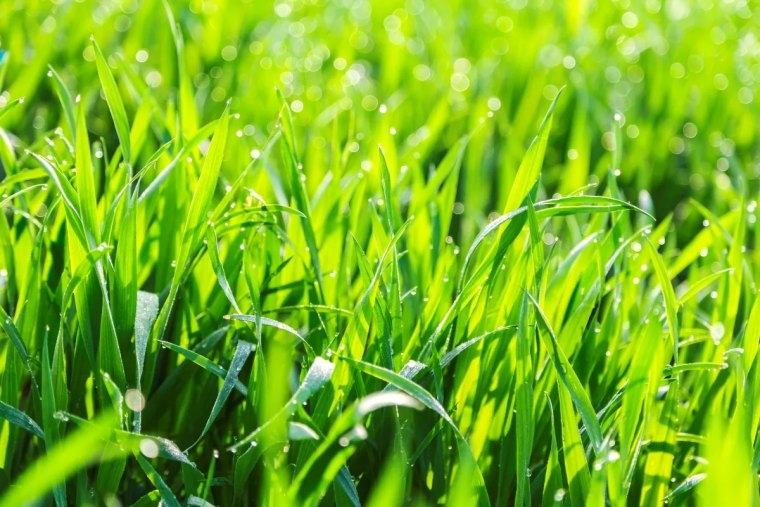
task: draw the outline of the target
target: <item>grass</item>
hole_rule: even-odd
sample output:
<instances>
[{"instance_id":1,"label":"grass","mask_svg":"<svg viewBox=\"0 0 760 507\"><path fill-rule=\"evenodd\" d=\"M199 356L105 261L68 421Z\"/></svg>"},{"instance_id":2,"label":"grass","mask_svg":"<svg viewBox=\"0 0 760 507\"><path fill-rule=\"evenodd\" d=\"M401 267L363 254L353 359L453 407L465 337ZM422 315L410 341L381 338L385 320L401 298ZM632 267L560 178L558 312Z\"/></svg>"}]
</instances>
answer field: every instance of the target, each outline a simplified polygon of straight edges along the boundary
<instances>
[{"instance_id":1,"label":"grass","mask_svg":"<svg viewBox=\"0 0 760 507\"><path fill-rule=\"evenodd\" d=\"M6 4L0 30L0 313L0 505L471 505L758 504L760 461L758 244L760 47L757 8L746 2L443 2L95 2L29 1Z\"/></svg>"}]
</instances>

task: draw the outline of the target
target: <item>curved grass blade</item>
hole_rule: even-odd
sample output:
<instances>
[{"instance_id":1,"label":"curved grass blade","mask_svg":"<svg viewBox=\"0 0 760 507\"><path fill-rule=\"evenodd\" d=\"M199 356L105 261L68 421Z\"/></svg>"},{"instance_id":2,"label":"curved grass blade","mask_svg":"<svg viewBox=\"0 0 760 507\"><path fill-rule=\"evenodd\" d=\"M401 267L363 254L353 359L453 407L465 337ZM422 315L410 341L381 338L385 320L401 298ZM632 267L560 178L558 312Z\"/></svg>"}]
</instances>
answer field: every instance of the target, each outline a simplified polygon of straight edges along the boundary
<instances>
[{"instance_id":1,"label":"curved grass blade","mask_svg":"<svg viewBox=\"0 0 760 507\"><path fill-rule=\"evenodd\" d=\"M20 427L32 433L44 441L44 434L41 428L33 419L23 412L1 401L0 402L0 418L4 419L15 425Z\"/></svg>"},{"instance_id":2,"label":"curved grass blade","mask_svg":"<svg viewBox=\"0 0 760 507\"><path fill-rule=\"evenodd\" d=\"M158 342L163 346L178 353L205 370L222 379L227 377L227 370L213 362L201 354L170 342L162 340ZM234 388L243 395L247 397L247 388L240 381L236 379L234 384Z\"/></svg>"},{"instance_id":3,"label":"curved grass blade","mask_svg":"<svg viewBox=\"0 0 760 507\"><path fill-rule=\"evenodd\" d=\"M161 497L161 503L171 507L181 507L181 505L172 491L160 475L145 457L138 453L135 453L135 458L148 479L159 492Z\"/></svg>"},{"instance_id":4,"label":"curved grass blade","mask_svg":"<svg viewBox=\"0 0 760 507\"><path fill-rule=\"evenodd\" d=\"M461 458L472 464L479 484L483 489L479 495L479 501L491 505L484 487L484 480L471 449L464 436L438 400L426 390L412 381L388 369L365 362L341 356L340 359L346 361L351 365L363 372L371 375L390 384L409 395L415 400L436 413L454 432L460 452Z\"/></svg>"},{"instance_id":5,"label":"curved grass blade","mask_svg":"<svg viewBox=\"0 0 760 507\"><path fill-rule=\"evenodd\" d=\"M254 315L242 315L235 314L223 316L226 319L237 320L257 324L258 319L262 325L278 329L288 333L297 338L301 341L311 357L315 357L316 355L312 347L300 333L288 325L276 320L267 317Z\"/></svg>"},{"instance_id":6,"label":"curved grass blade","mask_svg":"<svg viewBox=\"0 0 760 507\"><path fill-rule=\"evenodd\" d=\"M238 381L238 376L251 352L254 350L254 345L243 340L239 340L232 360L219 393L215 401L210 414L200 435L190 447L191 448L198 444L208 431L218 416L224 404Z\"/></svg>"},{"instance_id":7,"label":"curved grass blade","mask_svg":"<svg viewBox=\"0 0 760 507\"><path fill-rule=\"evenodd\" d=\"M405 407L417 409L421 408L420 402L408 394L397 391L381 391L367 396L359 400L343 413L337 421L333 424L329 433L321 444L310 457L296 477L290 487L289 495L292 501L309 506L317 504L333 480L356 449L356 441L366 439L366 429L361 425L361 421L372 412L387 407Z\"/></svg>"},{"instance_id":8,"label":"curved grass blade","mask_svg":"<svg viewBox=\"0 0 760 507\"><path fill-rule=\"evenodd\" d=\"M335 368L335 364L318 356L309 368L303 381L295 392L286 406L279 410L272 419L266 422L247 436L241 439L232 446L228 447L230 451L236 451L256 440L257 436L259 435L271 425L282 418L290 415L293 408L302 404L310 399L313 395L327 384L332 376Z\"/></svg>"},{"instance_id":9,"label":"curved grass blade","mask_svg":"<svg viewBox=\"0 0 760 507\"><path fill-rule=\"evenodd\" d=\"M564 386L568 391L574 403L580 414L587 432L596 451L601 450L603 443L602 430L588 394L581 383L570 362L561 348L556 336L539 304L532 295L527 294L534 307L538 326L544 332L539 334L557 372ZM548 334L548 340L543 336Z\"/></svg>"},{"instance_id":10,"label":"curved grass blade","mask_svg":"<svg viewBox=\"0 0 760 507\"><path fill-rule=\"evenodd\" d=\"M306 374L304 380L286 405L276 413L274 417L229 448L230 451L236 452L244 446L248 447L235 462L234 479L234 494L237 499L242 492L245 483L263 451L256 440L271 426L276 427L279 422L291 415L293 409L307 401L330 381L335 368L335 364L320 357L316 357Z\"/></svg>"},{"instance_id":11,"label":"curved grass blade","mask_svg":"<svg viewBox=\"0 0 760 507\"><path fill-rule=\"evenodd\" d=\"M23 363L31 379L33 388L38 399L41 398L40 390L32 367L30 357L26 346L19 332L10 316L5 311L0 304L0 324L12 343Z\"/></svg>"}]
</instances>

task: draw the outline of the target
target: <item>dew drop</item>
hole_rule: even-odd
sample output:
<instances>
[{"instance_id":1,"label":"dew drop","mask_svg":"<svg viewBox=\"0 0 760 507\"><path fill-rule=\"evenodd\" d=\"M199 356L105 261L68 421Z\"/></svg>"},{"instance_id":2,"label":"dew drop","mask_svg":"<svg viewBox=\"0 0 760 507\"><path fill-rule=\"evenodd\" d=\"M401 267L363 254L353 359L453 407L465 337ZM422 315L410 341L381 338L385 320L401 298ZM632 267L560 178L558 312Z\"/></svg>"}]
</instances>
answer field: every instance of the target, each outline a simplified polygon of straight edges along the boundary
<instances>
[{"instance_id":1,"label":"dew drop","mask_svg":"<svg viewBox=\"0 0 760 507\"><path fill-rule=\"evenodd\" d=\"M140 391L136 389L128 389L125 394L125 402L128 408L134 412L140 412L144 409L146 402L144 395Z\"/></svg>"},{"instance_id":2,"label":"dew drop","mask_svg":"<svg viewBox=\"0 0 760 507\"><path fill-rule=\"evenodd\" d=\"M140 442L139 446L142 454L148 458L155 458L159 455L159 450L158 446L154 440L147 438L143 438Z\"/></svg>"},{"instance_id":3,"label":"dew drop","mask_svg":"<svg viewBox=\"0 0 760 507\"><path fill-rule=\"evenodd\" d=\"M710 335L716 345L719 345L725 333L725 328L723 323L719 322L712 325L710 329Z\"/></svg>"}]
</instances>

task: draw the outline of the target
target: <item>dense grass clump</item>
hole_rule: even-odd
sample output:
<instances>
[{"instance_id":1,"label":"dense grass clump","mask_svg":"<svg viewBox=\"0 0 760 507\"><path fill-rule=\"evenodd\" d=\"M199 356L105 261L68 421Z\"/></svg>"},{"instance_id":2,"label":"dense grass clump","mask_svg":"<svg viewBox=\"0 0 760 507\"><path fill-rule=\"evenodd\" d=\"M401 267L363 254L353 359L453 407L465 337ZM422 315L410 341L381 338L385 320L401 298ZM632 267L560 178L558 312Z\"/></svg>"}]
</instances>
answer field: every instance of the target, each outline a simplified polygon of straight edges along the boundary
<instances>
[{"instance_id":1,"label":"dense grass clump","mask_svg":"<svg viewBox=\"0 0 760 507\"><path fill-rule=\"evenodd\" d=\"M118 1L22 0L0 7L0 506L37 505L535 505L757 505L760 501L760 355L760 317L757 200L760 193L760 45L757 7L748 2L421 1Z\"/></svg>"}]
</instances>

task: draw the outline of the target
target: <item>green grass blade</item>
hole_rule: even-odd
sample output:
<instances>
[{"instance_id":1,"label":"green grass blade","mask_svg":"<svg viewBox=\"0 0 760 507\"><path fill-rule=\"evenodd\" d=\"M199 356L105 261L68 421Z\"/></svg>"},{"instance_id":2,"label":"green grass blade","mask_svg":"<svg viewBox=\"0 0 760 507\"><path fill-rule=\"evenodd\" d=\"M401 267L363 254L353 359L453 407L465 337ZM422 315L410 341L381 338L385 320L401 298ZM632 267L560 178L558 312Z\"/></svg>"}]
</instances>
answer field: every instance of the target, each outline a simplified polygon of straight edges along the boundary
<instances>
[{"instance_id":1,"label":"green grass blade","mask_svg":"<svg viewBox=\"0 0 760 507\"><path fill-rule=\"evenodd\" d=\"M43 431L37 423L29 416L23 412L1 401L0 402L0 417L32 433L44 441L44 435Z\"/></svg>"},{"instance_id":2,"label":"green grass blade","mask_svg":"<svg viewBox=\"0 0 760 507\"><path fill-rule=\"evenodd\" d=\"M11 507L30 504L39 500L52 489L97 458L104 448L107 439L112 430L114 419L108 413L98 417L91 427L79 429L55 446L44 456L32 463L29 467L18 479L12 487L8 489L0 499L0 507Z\"/></svg>"},{"instance_id":3,"label":"green grass blade","mask_svg":"<svg viewBox=\"0 0 760 507\"><path fill-rule=\"evenodd\" d=\"M601 427L587 391L585 390L566 355L561 348L555 334L538 302L528 293L528 297L534 306L539 327L543 332L539 334L545 347L548 352L562 384L567 390L581 416L585 427L590 437L595 450L600 451L603 439ZM547 335L548 339L543 336Z\"/></svg>"},{"instance_id":4,"label":"green grass blade","mask_svg":"<svg viewBox=\"0 0 760 507\"><path fill-rule=\"evenodd\" d=\"M208 418L201 433L191 447L195 446L209 430L221 411L230 394L238 382L238 376L249 356L254 349L252 344L241 339L237 344L233 358L224 380L223 384L215 401Z\"/></svg>"},{"instance_id":5,"label":"green grass blade","mask_svg":"<svg viewBox=\"0 0 760 507\"><path fill-rule=\"evenodd\" d=\"M130 144L130 129L129 122L122 98L115 80L108 63L102 53L94 37L90 38L95 55L97 70L101 85L115 126L124 160L128 167L128 174L130 179L132 174L131 167L132 162Z\"/></svg>"}]
</instances>

